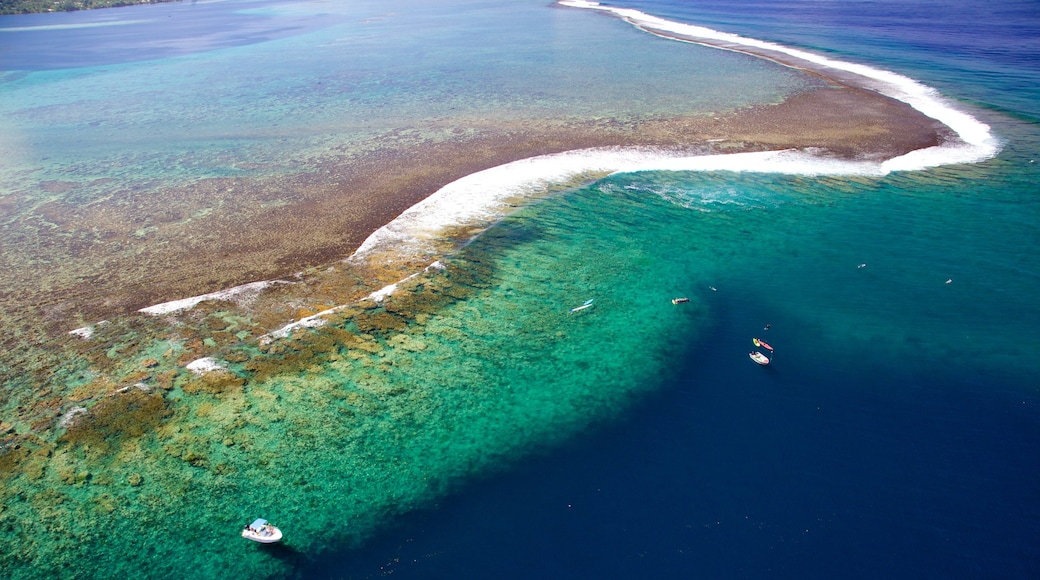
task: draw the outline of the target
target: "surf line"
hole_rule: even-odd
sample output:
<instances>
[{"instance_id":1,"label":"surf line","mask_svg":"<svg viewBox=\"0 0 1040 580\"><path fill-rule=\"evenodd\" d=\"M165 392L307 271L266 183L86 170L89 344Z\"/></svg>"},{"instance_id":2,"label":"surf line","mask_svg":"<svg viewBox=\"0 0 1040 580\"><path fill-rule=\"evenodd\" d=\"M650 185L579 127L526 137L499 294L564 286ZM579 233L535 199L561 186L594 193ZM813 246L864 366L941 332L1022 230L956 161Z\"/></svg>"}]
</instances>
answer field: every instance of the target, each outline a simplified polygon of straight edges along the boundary
<instances>
[{"instance_id":1,"label":"surf line","mask_svg":"<svg viewBox=\"0 0 1040 580\"><path fill-rule=\"evenodd\" d=\"M894 171L920 170L947 164L977 162L992 157L998 151L997 142L987 125L951 106L937 91L905 76L857 64L838 61L793 48L654 17L635 10L609 7L583 0L559 0L562 6L603 11L618 16L640 29L671 40L702 44L721 49L738 51L806 70L830 69L820 74L856 79L856 84L910 105L919 112L948 126L960 140L922 149L884 161L854 160L824 157L795 149L725 154L691 155L678 151L646 147L613 147L582 149L527 158L482 170L447 184L369 236L347 261L355 262L395 260L403 254L428 262L439 258L445 249L434 242L443 239L443 232L452 227L488 227L506 216L518 201L537 195L547 184L564 182L583 175L605 175L644 171L728 171L816 176L855 175L882 176Z\"/></svg>"},{"instance_id":2,"label":"surf line","mask_svg":"<svg viewBox=\"0 0 1040 580\"><path fill-rule=\"evenodd\" d=\"M671 21L632 9L611 7L587 0L559 0L559 5L575 8L597 10L612 14L649 33L668 39L689 42L726 50L731 50L774 61L783 65L823 73L832 71L830 75L838 79L853 77L856 84L905 103L924 115L939 121L955 132L963 143L959 144L943 144L911 152L880 163L883 172L920 169L958 163L974 163L993 157L999 151L998 140L991 134L990 127L970 115L955 108L934 89L906 76L860 64L836 60L807 51L695 25Z\"/></svg>"}]
</instances>

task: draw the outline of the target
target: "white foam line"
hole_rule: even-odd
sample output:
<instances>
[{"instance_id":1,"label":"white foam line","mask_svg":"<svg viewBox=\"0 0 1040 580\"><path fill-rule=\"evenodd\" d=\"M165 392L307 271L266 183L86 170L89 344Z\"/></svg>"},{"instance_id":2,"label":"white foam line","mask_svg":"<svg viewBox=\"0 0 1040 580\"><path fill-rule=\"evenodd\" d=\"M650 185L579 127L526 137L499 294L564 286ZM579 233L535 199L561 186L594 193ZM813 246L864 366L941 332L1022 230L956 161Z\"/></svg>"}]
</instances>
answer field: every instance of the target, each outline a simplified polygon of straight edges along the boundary
<instances>
[{"instance_id":1,"label":"white foam line","mask_svg":"<svg viewBox=\"0 0 1040 580\"><path fill-rule=\"evenodd\" d=\"M418 276L419 274L430 271L431 269L442 270L446 267L439 259L426 267L423 271L410 275L396 283L390 284L368 295L366 298L374 301L378 303L382 302L394 292L396 291L399 285Z\"/></svg>"},{"instance_id":2,"label":"white foam line","mask_svg":"<svg viewBox=\"0 0 1040 580\"><path fill-rule=\"evenodd\" d=\"M935 90L912 79L895 73L859 64L840 61L802 50L694 25L675 22L646 14L636 10L610 7L583 0L560 0L559 4L570 7L599 10L615 14L639 28L670 33L695 41L700 40L710 44L736 45L755 50L783 54L814 65L814 69L827 68L855 75L866 81L866 85L882 94L906 103L923 114L939 121L953 130L965 144L946 145L919 150L888 161L881 165L885 171L914 170L948 164L977 162L992 157L998 150L998 144L987 125L952 106Z\"/></svg>"},{"instance_id":3,"label":"white foam line","mask_svg":"<svg viewBox=\"0 0 1040 580\"><path fill-rule=\"evenodd\" d=\"M302 328L314 328L322 326L326 323L324 318L349 306L347 305L341 305L320 312L288 324L277 330L271 332L260 337L259 344L267 344L273 339L286 337L295 330Z\"/></svg>"},{"instance_id":4,"label":"white foam line","mask_svg":"<svg viewBox=\"0 0 1040 580\"><path fill-rule=\"evenodd\" d=\"M819 157L793 150L693 156L647 148L595 148L528 158L471 174L445 186L369 236L348 260L353 261L363 260L380 250L403 251L411 255L433 255L436 250L434 242L442 237L447 227L489 223L504 216L512 208L507 202L530 192L543 190L548 184L563 182L585 174L598 173L606 174L653 170L700 171L770 172L807 175L835 175L844 174L881 175L885 170L876 163L861 162Z\"/></svg>"},{"instance_id":5,"label":"white foam line","mask_svg":"<svg viewBox=\"0 0 1040 580\"><path fill-rule=\"evenodd\" d=\"M474 224L499 218L508 201L542 189L551 184L568 180L584 172L597 171L608 173L616 171L619 163L645 163L653 157L645 150L627 149L588 149L523 159L474 173L450 183L407 210L390 223L370 235L352 255L351 260L365 258L375 250L390 247L409 249L413 251L429 249L434 241L442 237L445 226Z\"/></svg>"},{"instance_id":6,"label":"white foam line","mask_svg":"<svg viewBox=\"0 0 1040 580\"><path fill-rule=\"evenodd\" d=\"M390 284L368 295L367 298L379 303L383 302L388 297L395 291L396 291L400 282ZM405 278L402 282L412 278L419 274L414 274Z\"/></svg>"},{"instance_id":7,"label":"white foam line","mask_svg":"<svg viewBox=\"0 0 1040 580\"><path fill-rule=\"evenodd\" d=\"M139 20L128 20L106 21L94 22L75 24L60 24L33 26L15 27L8 27L0 28L0 32L31 32L47 30L63 30L115 26L119 26L151 22L151 20Z\"/></svg>"},{"instance_id":8,"label":"white foam line","mask_svg":"<svg viewBox=\"0 0 1040 580\"><path fill-rule=\"evenodd\" d=\"M139 312L156 316L164 315L192 308L201 302L209 300L239 301L255 297L264 289L275 284L284 284L289 282L278 280L262 281L250 283L228 289L202 295L177 300L155 305L140 309Z\"/></svg>"},{"instance_id":9,"label":"white foam line","mask_svg":"<svg viewBox=\"0 0 1040 580\"><path fill-rule=\"evenodd\" d=\"M92 325L75 329L68 332L68 334L74 335L79 337L85 340L91 338L94 332L94 327Z\"/></svg>"},{"instance_id":10,"label":"white foam line","mask_svg":"<svg viewBox=\"0 0 1040 580\"><path fill-rule=\"evenodd\" d=\"M96 327L109 324L108 320L102 320L97 323L69 331L68 334L80 337L82 339L86 340L91 338L95 331Z\"/></svg>"},{"instance_id":11,"label":"white foam line","mask_svg":"<svg viewBox=\"0 0 1040 580\"><path fill-rule=\"evenodd\" d=\"M260 337L259 344L266 344L275 339L286 337L295 330L302 328L316 328L324 325L328 316L352 306L350 303L346 305L339 305L293 322ZM370 300L380 303L397 290L399 285L423 273L417 272L395 283L386 286L367 295L363 300ZM435 269L443 269L444 265L438 260L426 267L423 272Z\"/></svg>"},{"instance_id":12,"label":"white foam line","mask_svg":"<svg viewBox=\"0 0 1040 580\"><path fill-rule=\"evenodd\" d=\"M210 372L226 368L213 357L202 357L204 358L197 359L187 364L185 368L191 371L197 375L201 375Z\"/></svg>"},{"instance_id":13,"label":"white foam line","mask_svg":"<svg viewBox=\"0 0 1040 580\"><path fill-rule=\"evenodd\" d=\"M404 251L413 255L435 255L434 241L443 236L447 227L485 224L502 217L509 208L507 201L587 173L613 173L655 170L709 171L716 170L813 175L883 175L893 171L918 170L946 164L978 162L996 155L998 145L988 126L951 105L935 90L902 75L858 64L840 61L781 45L658 18L635 10L615 8L581 0L561 0L560 5L610 12L651 33L671 33L693 42L702 41L709 45L732 50L744 47L750 55L778 53L810 63L814 69L827 68L857 76L864 86L906 103L920 112L945 124L958 135L960 141L914 151L882 162L842 160L814 155L808 151L763 152L690 156L645 148L609 148L580 150L520 160L472 174L445 186L367 238L349 260L367 259L380 250Z\"/></svg>"}]
</instances>

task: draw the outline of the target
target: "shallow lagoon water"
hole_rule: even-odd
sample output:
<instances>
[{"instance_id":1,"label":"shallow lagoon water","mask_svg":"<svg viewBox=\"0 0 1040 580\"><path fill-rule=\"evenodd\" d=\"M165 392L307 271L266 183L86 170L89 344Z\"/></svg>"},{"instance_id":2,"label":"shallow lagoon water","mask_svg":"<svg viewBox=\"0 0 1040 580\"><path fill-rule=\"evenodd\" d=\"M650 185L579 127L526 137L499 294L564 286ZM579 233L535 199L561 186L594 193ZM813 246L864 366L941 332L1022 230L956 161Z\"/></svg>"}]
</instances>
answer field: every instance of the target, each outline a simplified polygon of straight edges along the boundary
<instances>
[{"instance_id":1,"label":"shallow lagoon water","mask_svg":"<svg viewBox=\"0 0 1040 580\"><path fill-rule=\"evenodd\" d=\"M436 268L403 283L380 307L367 303L342 311L322 328L295 331L290 339L261 344L248 306L209 302L170 321L140 317L96 327L94 341L68 340L92 364L143 366L145 386L101 399L78 439L50 450L46 467L8 479L2 521L10 539L4 552L22 576L123 575L148 567L155 575L236 573L310 577L575 575L622 577L672 574L846 576L997 575L1029 578L1035 570L1038 493L1030 453L1040 441L1033 330L1040 317L1032 300L1040 267L1035 256L1035 129L995 114L987 119L1008 142L998 158L980 164L877 177L806 177L760 174L661 172L615 176L547 197L510 215ZM259 514L287 530L286 546L266 550L238 540L237 529ZM204 352L214 352L231 373L163 375ZM89 364L57 371L69 388L106 391ZM764 370L746 360L751 336L762 336L777 348L774 364ZM592 308L569 312L591 298Z\"/></svg>"}]
</instances>

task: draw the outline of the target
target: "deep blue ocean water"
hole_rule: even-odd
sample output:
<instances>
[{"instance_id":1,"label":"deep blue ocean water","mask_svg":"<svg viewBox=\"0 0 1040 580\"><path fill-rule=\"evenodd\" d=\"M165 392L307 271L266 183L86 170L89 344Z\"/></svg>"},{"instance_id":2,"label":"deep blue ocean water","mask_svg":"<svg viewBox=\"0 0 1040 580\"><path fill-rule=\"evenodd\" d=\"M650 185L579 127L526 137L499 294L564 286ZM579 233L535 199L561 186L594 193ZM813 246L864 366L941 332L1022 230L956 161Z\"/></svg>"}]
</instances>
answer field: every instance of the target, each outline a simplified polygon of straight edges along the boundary
<instances>
[{"instance_id":1,"label":"deep blue ocean water","mask_svg":"<svg viewBox=\"0 0 1040 580\"><path fill-rule=\"evenodd\" d=\"M857 2L760 0L739 3L723 0L661 2L656 0L617 3L662 16L752 37L815 50L837 57L872 64L910 76L957 98L993 106L1006 106L1016 114L1035 119L1036 103L1040 93L1034 80L1040 71L1040 49L1036 44L1040 6L1029 0L1015 0L988 5L974 0L950 2L930 0L908 3L885 0L866 0Z\"/></svg>"},{"instance_id":2,"label":"deep blue ocean water","mask_svg":"<svg viewBox=\"0 0 1040 580\"><path fill-rule=\"evenodd\" d=\"M626 5L656 15L812 50L898 72L940 89L992 126L1004 148L996 158L971 167L940 168L872 179L649 172L614 177L534 205L473 244L471 251L535 262L524 243L535 237L587 254L598 305L579 321L595 325L598 315L640 325L637 311L610 312L613 304L640 303L625 287L641 290L655 280L631 279L641 271L671 284L661 294L688 293L701 305L688 333L665 338L664 365L646 365L649 390L608 419L550 446L463 479L418 507L376 529L361 545L304 555L290 549L268 551L301 578L1034 578L1040 575L1040 8L1036 2L630 1ZM169 171L168 157L188 175L210 175L230 158L268 158L322 149L359 125L366 107L343 112L350 99L313 90L307 79L320 73L302 68L311 48L293 40L314 33L331 43L357 43L366 48L410 41L394 37L393 25L371 36L320 36L345 20L381 18L386 8L362 3L316 12L312 4L216 3L227 7L198 17L183 32L156 24L156 18L186 13L189 3L133 9L118 14L152 23L134 29L133 37L103 34L124 24L73 28L70 41L92 50L45 52L54 37L41 36L39 44L11 44L14 31L0 37L1 57L38 72L7 74L20 99L53 98L55 103L79 105L70 112L46 104L11 103L19 128L37 121L47 128L32 139L62 141L52 136L67 133L127 153L86 152L53 170L72 174L95 156L109 164L86 172L139 180L139 173ZM261 64L243 80L224 73L238 89L253 82L267 99L254 110L236 114L216 105L199 106L192 120L235 128L202 139L203 153L147 136L153 127L176 133L148 99L188 112L197 95L139 89L151 81L168 89L198 67L193 60L221 53L200 69L224 82L223 72L254 56ZM445 95L468 95L453 83L450 65L459 46L424 53L420 42L410 58L431 58L437 72L426 77L424 65L394 80L380 75L379 66L325 70L327 77L356 75L421 122ZM627 24L590 13L561 13L554 47L604 46ZM119 116L46 88L96 78L98 92L120 90ZM511 95L508 75L489 65L472 73L492 87L458 103L482 111L481 98L501 106L502 95ZM634 88L654 85L651 71L617 92L599 91L589 108L623 109ZM580 84L553 85L561 94L534 96L534 110L564 101L582 112ZM464 2L467 22L501 23L505 4ZM108 21L107 13L26 17L24 26ZM778 348L768 369L747 360L751 336L761 336ZM660 40L643 54L657 55L678 69L687 48ZM310 111L291 136L262 134L271 121ZM651 109L668 113L675 104L666 96L673 88L646 90ZM425 27L436 32L437 14L417 11L403 30ZM798 84L777 74L752 99L768 100L770 87ZM422 86L448 87L426 102L407 95ZM734 64L730 74L769 75L758 64ZM572 65L591 75L600 64L583 56ZM726 91L704 98L703 108L722 107ZM13 164L12 183L28 182L27 171ZM4 150L38 152L10 139ZM517 10L517 23L530 23L527 8ZM387 56L386 70L400 71L396 57ZM531 48L539 60L559 55ZM499 62L503 52L491 52L488 61ZM162 29L165 41L147 41Z\"/></svg>"},{"instance_id":3,"label":"deep blue ocean water","mask_svg":"<svg viewBox=\"0 0 1040 580\"><path fill-rule=\"evenodd\" d=\"M1006 142L1000 168L958 185L898 182L896 194L836 218L825 238L790 240L811 260L844 260L848 264L892 265L906 258L904 276L941 262L983 286L970 302L926 293L909 299L902 289L881 297L892 278L863 293L844 280L783 278L788 266L763 265L762 278L741 280L745 287L719 305L720 316L702 340L674 352L681 376L619 421L495 478L476 482L429 510L409 515L363 550L331 558L303 574L308 577L507 578L750 578L773 577L828 578L1031 578L1040 574L1040 424L1037 364L1024 359L975 357L972 349L1026 351L1040 316L1030 297L1040 288L1038 262L1025 253L1039 242L1035 158L1040 157L1036 115L1040 101L1040 5L1027 1L993 4L972 0L951 2L631 1L616 4L668 18L814 50L906 74L968 103L1000 112L994 127ZM801 353L782 353L767 371L734 361L754 333L784 344L805 339ZM832 300L862 310L844 345L841 338L784 328L810 319L825 327ZM910 325L932 323L896 355L885 347L887 328L866 339L871 321L891 316ZM787 251L765 245L756 249L781 262ZM974 344L963 335L980 331L996 344ZM898 313L900 309L929 309L922 319ZM941 217L949 195L958 215ZM919 206L912 200L932 194L938 197ZM791 277L818 273L798 268ZM814 243L835 244L823 252ZM1001 305L1010 293L1014 307Z\"/></svg>"}]
</instances>

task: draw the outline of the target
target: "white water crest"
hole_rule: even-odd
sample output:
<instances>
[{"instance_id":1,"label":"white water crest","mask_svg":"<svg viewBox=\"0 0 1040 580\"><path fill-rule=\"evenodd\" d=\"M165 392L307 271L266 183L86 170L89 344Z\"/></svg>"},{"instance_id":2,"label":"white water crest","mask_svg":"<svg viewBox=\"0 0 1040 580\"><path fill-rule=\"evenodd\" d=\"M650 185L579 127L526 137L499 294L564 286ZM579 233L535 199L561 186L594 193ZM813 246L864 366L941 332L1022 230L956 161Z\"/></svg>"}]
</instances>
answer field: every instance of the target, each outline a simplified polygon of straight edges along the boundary
<instances>
[{"instance_id":1,"label":"white water crest","mask_svg":"<svg viewBox=\"0 0 1040 580\"><path fill-rule=\"evenodd\" d=\"M803 50L689 24L676 22L649 15L636 10L611 7L584 0L560 0L559 5L577 8L605 11L621 17L635 26L653 33L676 35L682 39L768 58L786 57L781 61L828 74L840 73L843 78L853 76L859 85L906 103L923 114L939 121L954 131L964 143L942 145L912 152L885 162L881 167L886 171L916 170L950 164L979 162L995 155L999 148L997 139L993 136L988 125L955 108L934 89L902 75L860 64L841 61Z\"/></svg>"},{"instance_id":2,"label":"white water crest","mask_svg":"<svg viewBox=\"0 0 1040 580\"><path fill-rule=\"evenodd\" d=\"M883 175L892 170L886 163L848 160L815 155L808 151L787 150L708 155L692 155L650 148L618 148L585 149L528 158L474 173L446 185L369 236L347 261L363 261L386 255L430 258L442 251L436 243L453 227L489 225L514 209L513 201L545 190L548 185L570 181L585 175L604 175L645 171L719 171L776 173L812 176L835 175Z\"/></svg>"},{"instance_id":3,"label":"white water crest","mask_svg":"<svg viewBox=\"0 0 1040 580\"><path fill-rule=\"evenodd\" d=\"M693 25L670 21L631 9L616 8L582 0L560 0L563 6L604 11L622 18L641 29L676 40L694 42L776 60L848 79L854 77L857 84L905 103L949 127L960 140L915 151L882 162L845 160L795 150L690 156L674 152L645 148L604 148L580 150L525 159L475 173L448 184L367 238L350 259L367 259L378 251L404 252L410 254L437 255L433 242L443 237L448 227L488 224L506 215L512 206L511 201L544 189L548 184L565 182L584 175L660 170L671 171L722 171L820 175L884 175L893 171L920 170L943 165L978 162L993 157L1000 148L988 125L957 109L937 91L910 78L895 73L855 63L840 61L797 49Z\"/></svg>"},{"instance_id":4,"label":"white water crest","mask_svg":"<svg viewBox=\"0 0 1040 580\"><path fill-rule=\"evenodd\" d=\"M109 324L109 320L102 320L97 323L72 330L67 333L71 335L76 336L82 339L87 340L93 337L94 334L97 327L101 327Z\"/></svg>"},{"instance_id":5,"label":"white water crest","mask_svg":"<svg viewBox=\"0 0 1040 580\"><path fill-rule=\"evenodd\" d=\"M159 316L193 308L201 302L209 300L230 301L240 302L249 300L256 297L261 291L274 284L284 284L289 282L278 280L258 281L219 291L159 304L140 309L139 312L155 316Z\"/></svg>"},{"instance_id":6,"label":"white water crest","mask_svg":"<svg viewBox=\"0 0 1040 580\"><path fill-rule=\"evenodd\" d=\"M227 368L213 357L202 357L204 358L197 359L187 364L185 368L197 375L201 375L218 370L224 370Z\"/></svg>"},{"instance_id":7,"label":"white water crest","mask_svg":"<svg viewBox=\"0 0 1040 580\"><path fill-rule=\"evenodd\" d=\"M513 207L512 201L545 189L549 184L566 182L584 175L602 175L653 170L763 172L808 175L882 175L886 171L880 164L824 157L794 150L692 156L653 148L616 147L585 149L528 158L483 170L450 183L404 212L397 218L368 237L349 260L368 259L374 252L391 250L396 254L436 254L435 242L443 237L446 228L492 222L505 216Z\"/></svg>"}]
</instances>

